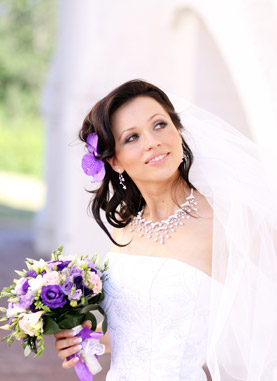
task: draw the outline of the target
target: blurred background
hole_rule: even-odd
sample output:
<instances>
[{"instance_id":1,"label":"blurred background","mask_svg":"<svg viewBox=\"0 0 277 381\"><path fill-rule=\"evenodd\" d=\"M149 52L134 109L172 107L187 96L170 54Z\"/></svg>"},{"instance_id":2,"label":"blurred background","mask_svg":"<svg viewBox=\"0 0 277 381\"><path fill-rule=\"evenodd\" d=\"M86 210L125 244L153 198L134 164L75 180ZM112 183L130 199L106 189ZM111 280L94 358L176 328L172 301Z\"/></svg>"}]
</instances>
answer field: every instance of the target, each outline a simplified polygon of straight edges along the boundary
<instances>
[{"instance_id":1,"label":"blurred background","mask_svg":"<svg viewBox=\"0 0 277 381\"><path fill-rule=\"evenodd\" d=\"M86 208L90 197L84 188L93 189L90 180L81 172L80 161L85 149L77 139L78 131L86 114L95 103L115 86L134 78L143 78L220 116L257 143L269 170L276 173L277 106L277 0L205 0L120 0L116 1L76 0L0 0L0 264L0 287L11 284L14 277L13 269L23 269L25 257L49 257L49 253L63 243L66 254L92 254L98 251L103 257L110 245L107 239L87 213ZM53 340L49 337L44 358L24 359L20 345L15 343L10 350L1 342L0 379L5 381L60 380L76 380L74 371L63 371L53 346ZM109 355L102 358L103 368L108 369ZM105 380L105 371L94 380Z\"/></svg>"}]
</instances>

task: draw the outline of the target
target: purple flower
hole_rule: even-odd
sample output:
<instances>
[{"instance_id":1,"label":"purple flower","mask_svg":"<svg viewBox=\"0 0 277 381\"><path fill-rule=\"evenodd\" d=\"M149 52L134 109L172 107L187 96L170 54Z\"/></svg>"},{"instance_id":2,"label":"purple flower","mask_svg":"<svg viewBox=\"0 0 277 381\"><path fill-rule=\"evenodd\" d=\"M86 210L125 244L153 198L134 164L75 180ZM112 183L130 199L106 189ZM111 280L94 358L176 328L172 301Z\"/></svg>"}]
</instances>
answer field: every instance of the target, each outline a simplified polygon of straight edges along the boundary
<instances>
[{"instance_id":1,"label":"purple flower","mask_svg":"<svg viewBox=\"0 0 277 381\"><path fill-rule=\"evenodd\" d=\"M82 277L83 273L83 270L75 267L72 267L70 271L70 275L81 275Z\"/></svg>"},{"instance_id":2,"label":"purple flower","mask_svg":"<svg viewBox=\"0 0 277 381\"><path fill-rule=\"evenodd\" d=\"M69 295L71 292L71 290L73 286L72 277L68 277L65 282L61 285L61 288L63 292L65 295Z\"/></svg>"},{"instance_id":3,"label":"purple flower","mask_svg":"<svg viewBox=\"0 0 277 381\"><path fill-rule=\"evenodd\" d=\"M32 299L32 293L28 292L30 293L25 294L27 295L22 295L20 299L20 302L16 304L16 305L20 307L20 308L29 309L33 302Z\"/></svg>"},{"instance_id":4,"label":"purple flower","mask_svg":"<svg viewBox=\"0 0 277 381\"><path fill-rule=\"evenodd\" d=\"M77 276L73 276L73 281L77 289L81 289L83 285L83 277L80 275L75 275Z\"/></svg>"},{"instance_id":5,"label":"purple flower","mask_svg":"<svg viewBox=\"0 0 277 381\"><path fill-rule=\"evenodd\" d=\"M61 271L68 266L71 262L71 260L67 261L52 261L48 262L48 267L52 269L53 271L53 265L56 265L57 269L57 271Z\"/></svg>"},{"instance_id":6,"label":"purple flower","mask_svg":"<svg viewBox=\"0 0 277 381\"><path fill-rule=\"evenodd\" d=\"M88 269L93 272L94 272L101 278L103 274L99 269L98 270L96 264L89 260L87 261L88 265Z\"/></svg>"},{"instance_id":7,"label":"purple flower","mask_svg":"<svg viewBox=\"0 0 277 381\"><path fill-rule=\"evenodd\" d=\"M83 282L83 270L81 269L76 268L73 267L71 270L70 274L73 280L73 282L76 286L76 288L82 288Z\"/></svg>"},{"instance_id":8,"label":"purple flower","mask_svg":"<svg viewBox=\"0 0 277 381\"><path fill-rule=\"evenodd\" d=\"M67 260L69 261L64 261L60 262L57 266L58 271L61 271L71 263L71 260Z\"/></svg>"},{"instance_id":9,"label":"purple flower","mask_svg":"<svg viewBox=\"0 0 277 381\"><path fill-rule=\"evenodd\" d=\"M35 305L36 300L33 300L29 308L33 313L34 313L39 311L40 310L36 308Z\"/></svg>"},{"instance_id":10,"label":"purple flower","mask_svg":"<svg viewBox=\"0 0 277 381\"><path fill-rule=\"evenodd\" d=\"M98 150L97 152L98 137L96 133L93 133L89 134L86 141L89 153L84 155L82 159L82 166L83 170L88 176L92 176L93 178L92 182L95 182L102 181L105 175L105 169L104 162L96 158L95 155L99 155Z\"/></svg>"},{"instance_id":11,"label":"purple flower","mask_svg":"<svg viewBox=\"0 0 277 381\"><path fill-rule=\"evenodd\" d=\"M88 268L91 269L89 270L94 272L97 273L97 269L95 264L91 261L86 262L88 263Z\"/></svg>"},{"instance_id":12,"label":"purple flower","mask_svg":"<svg viewBox=\"0 0 277 381\"><path fill-rule=\"evenodd\" d=\"M68 299L70 300L74 300L79 301L81 299L82 295L83 294L81 289L77 289L72 295L68 295Z\"/></svg>"},{"instance_id":13,"label":"purple flower","mask_svg":"<svg viewBox=\"0 0 277 381\"><path fill-rule=\"evenodd\" d=\"M93 290L90 289L86 287L84 287L84 296L92 295L93 294Z\"/></svg>"},{"instance_id":14,"label":"purple flower","mask_svg":"<svg viewBox=\"0 0 277 381\"><path fill-rule=\"evenodd\" d=\"M28 290L29 284L28 279L23 277L18 280L16 284L15 291L17 295L22 295L26 294L27 290Z\"/></svg>"},{"instance_id":15,"label":"purple flower","mask_svg":"<svg viewBox=\"0 0 277 381\"><path fill-rule=\"evenodd\" d=\"M32 270L30 271L28 271L27 274L30 278L31 277L36 278L37 276L37 275L36 271Z\"/></svg>"},{"instance_id":16,"label":"purple flower","mask_svg":"<svg viewBox=\"0 0 277 381\"><path fill-rule=\"evenodd\" d=\"M43 286L41 292L41 298L42 302L50 308L54 309L57 308L62 308L66 303L65 295L62 291L61 287L58 285L50 285L46 286Z\"/></svg>"}]
</instances>

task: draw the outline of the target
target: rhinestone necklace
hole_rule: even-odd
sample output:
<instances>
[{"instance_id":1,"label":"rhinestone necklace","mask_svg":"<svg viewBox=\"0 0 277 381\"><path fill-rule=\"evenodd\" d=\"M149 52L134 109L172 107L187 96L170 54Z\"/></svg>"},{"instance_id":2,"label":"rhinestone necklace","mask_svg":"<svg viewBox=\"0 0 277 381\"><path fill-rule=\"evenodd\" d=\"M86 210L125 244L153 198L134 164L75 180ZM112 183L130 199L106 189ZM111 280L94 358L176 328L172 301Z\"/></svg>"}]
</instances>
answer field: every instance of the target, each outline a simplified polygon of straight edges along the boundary
<instances>
[{"instance_id":1,"label":"rhinestone necklace","mask_svg":"<svg viewBox=\"0 0 277 381\"><path fill-rule=\"evenodd\" d=\"M184 219L188 219L191 217L188 213L192 210L197 211L197 203L193 194L193 190L191 187L191 191L190 196L186 197L186 202L182 204L180 209L179 209L165 220L154 222L151 220L147 220L141 216L143 215L144 208L140 211L138 213L136 217L134 217L130 224L130 231L132 232L136 231L142 238L145 234L149 240L153 238L154 241L163 244L165 239L170 237L170 232L174 232L176 227L179 226L184 225Z\"/></svg>"}]
</instances>

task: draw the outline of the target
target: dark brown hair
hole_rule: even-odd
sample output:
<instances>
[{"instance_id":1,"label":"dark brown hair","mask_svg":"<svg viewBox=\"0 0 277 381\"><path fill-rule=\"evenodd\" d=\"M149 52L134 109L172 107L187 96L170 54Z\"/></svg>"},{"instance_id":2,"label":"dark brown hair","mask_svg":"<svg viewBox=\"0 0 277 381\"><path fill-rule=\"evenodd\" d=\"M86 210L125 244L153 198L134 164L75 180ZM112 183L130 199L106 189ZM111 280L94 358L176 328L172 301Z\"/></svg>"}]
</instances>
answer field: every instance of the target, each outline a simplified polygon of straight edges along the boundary
<instances>
[{"instance_id":1,"label":"dark brown hair","mask_svg":"<svg viewBox=\"0 0 277 381\"><path fill-rule=\"evenodd\" d=\"M180 119L167 95L157 87L142 80L135 80L126 82L112 91L95 105L88 114L85 119L79 134L80 139L85 142L89 134L95 132L98 136L98 150L99 154L98 158L105 163L106 175L98 189L89 192L94 195L89 205L92 213L96 221L109 237L116 245L121 246L114 241L102 220L100 214L101 209L105 212L108 223L117 228L122 228L129 224L131 220L139 211L145 205L145 201L136 185L125 171L124 174L126 189L125 191L119 183L118 173L114 171L107 161L107 159L115 156L115 140L112 132L111 119L112 115L124 104L139 96L149 96L158 102L169 115L173 123L178 130L183 129ZM196 189L189 181L189 171L193 161L193 154L182 137L182 142L183 152L185 160L179 165L179 176L177 181L184 180L191 188Z\"/></svg>"}]
</instances>

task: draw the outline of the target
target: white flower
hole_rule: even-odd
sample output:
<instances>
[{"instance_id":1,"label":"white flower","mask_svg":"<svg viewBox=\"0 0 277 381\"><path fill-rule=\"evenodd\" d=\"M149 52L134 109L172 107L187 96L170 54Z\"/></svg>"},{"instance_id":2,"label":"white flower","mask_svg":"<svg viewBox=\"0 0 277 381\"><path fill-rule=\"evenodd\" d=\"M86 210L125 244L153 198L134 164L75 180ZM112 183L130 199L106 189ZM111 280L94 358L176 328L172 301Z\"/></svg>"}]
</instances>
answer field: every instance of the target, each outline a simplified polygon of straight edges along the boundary
<instances>
[{"instance_id":1,"label":"white flower","mask_svg":"<svg viewBox=\"0 0 277 381\"><path fill-rule=\"evenodd\" d=\"M14 317L20 314L21 313L27 312L26 311L26 309L20 307L15 305L15 304L10 303L10 304L7 310L6 315L9 318ZM12 307L10 306L13 305Z\"/></svg>"},{"instance_id":2,"label":"white flower","mask_svg":"<svg viewBox=\"0 0 277 381\"><path fill-rule=\"evenodd\" d=\"M34 336L43 332L43 322L41 318L41 317L44 312L42 311L38 311L40 312L26 314L22 314L22 318L19 321L19 326L27 335Z\"/></svg>"},{"instance_id":3,"label":"white flower","mask_svg":"<svg viewBox=\"0 0 277 381\"><path fill-rule=\"evenodd\" d=\"M32 264L32 268L35 270L40 269L44 270L46 266L46 262L42 259L38 260L40 261L35 260L33 261L34 263Z\"/></svg>"},{"instance_id":4,"label":"white flower","mask_svg":"<svg viewBox=\"0 0 277 381\"><path fill-rule=\"evenodd\" d=\"M43 277L40 275L39 275L35 278L29 279L29 287L33 293L35 293L42 288L42 287L44 283Z\"/></svg>"}]
</instances>

